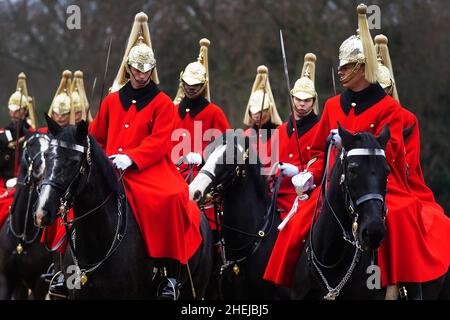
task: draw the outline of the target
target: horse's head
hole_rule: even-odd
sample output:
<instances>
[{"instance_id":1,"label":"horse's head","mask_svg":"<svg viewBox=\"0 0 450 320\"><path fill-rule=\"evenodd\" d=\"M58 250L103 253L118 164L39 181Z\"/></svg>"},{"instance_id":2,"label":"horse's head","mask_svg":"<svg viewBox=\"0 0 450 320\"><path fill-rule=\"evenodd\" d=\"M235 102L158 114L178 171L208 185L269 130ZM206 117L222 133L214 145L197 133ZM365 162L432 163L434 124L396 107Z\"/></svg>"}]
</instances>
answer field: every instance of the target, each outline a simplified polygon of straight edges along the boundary
<instances>
[{"instance_id":1,"label":"horse's head","mask_svg":"<svg viewBox=\"0 0 450 320\"><path fill-rule=\"evenodd\" d=\"M76 126L68 126L63 128L50 118L46 116L49 132L54 138L50 141L49 146L44 155L45 168L39 196L35 212L35 224L39 227L44 227L50 225L54 220L61 209L69 206L75 192L78 185L80 176L84 174L89 157L89 149L88 126L86 122L82 121Z\"/></svg>"},{"instance_id":2,"label":"horse's head","mask_svg":"<svg viewBox=\"0 0 450 320\"><path fill-rule=\"evenodd\" d=\"M352 230L356 240L360 243L361 247L367 250L374 250L378 248L384 238L386 231L385 221L386 209L385 199L387 187L387 178L390 171L384 152L390 135L389 127L386 125L378 137L374 137L371 133L365 132L351 134L339 125L339 133L341 137L343 149L340 156L342 167L342 172L340 182L343 189L345 200L345 204L352 223Z\"/></svg>"},{"instance_id":3,"label":"horse's head","mask_svg":"<svg viewBox=\"0 0 450 320\"><path fill-rule=\"evenodd\" d=\"M233 132L233 133L228 132L217 138L207 147L206 152L209 155L205 164L196 177L189 186L190 199L199 202L204 198L208 190L213 186L220 192L232 185L236 179L246 175L246 171L245 164L248 163L249 155L249 139L241 134Z\"/></svg>"},{"instance_id":4,"label":"horse's head","mask_svg":"<svg viewBox=\"0 0 450 320\"><path fill-rule=\"evenodd\" d=\"M45 166L44 161L44 152L48 149L50 141L50 137L46 134L40 133L34 133L28 138L24 144L23 149L23 154L21 164L21 171L24 170L24 176L37 182L41 180L43 176Z\"/></svg>"}]
</instances>

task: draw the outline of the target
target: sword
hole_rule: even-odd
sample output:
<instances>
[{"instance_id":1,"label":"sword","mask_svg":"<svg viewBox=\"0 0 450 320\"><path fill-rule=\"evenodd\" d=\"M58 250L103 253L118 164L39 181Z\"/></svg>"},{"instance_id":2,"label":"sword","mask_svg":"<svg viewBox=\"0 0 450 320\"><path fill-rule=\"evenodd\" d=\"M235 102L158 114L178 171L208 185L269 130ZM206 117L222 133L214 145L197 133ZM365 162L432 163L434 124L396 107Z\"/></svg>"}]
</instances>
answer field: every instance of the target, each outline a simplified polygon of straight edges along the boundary
<instances>
[{"instance_id":1,"label":"sword","mask_svg":"<svg viewBox=\"0 0 450 320\"><path fill-rule=\"evenodd\" d=\"M104 73L103 82L101 88L98 111L100 109L104 94L104 89L106 81L107 71L108 73L109 61L111 48L112 42L112 36L111 36L108 48L108 51L105 65L105 69Z\"/></svg>"},{"instance_id":2,"label":"sword","mask_svg":"<svg viewBox=\"0 0 450 320\"><path fill-rule=\"evenodd\" d=\"M333 65L331 69L332 75L332 80L334 92L335 97L337 94L336 88L335 77L334 68Z\"/></svg>"},{"instance_id":3,"label":"sword","mask_svg":"<svg viewBox=\"0 0 450 320\"><path fill-rule=\"evenodd\" d=\"M286 82L288 92L289 96L289 101L291 112L291 121L293 122L293 126L295 131L296 139L295 139L299 156L300 164L301 171L303 171L303 166L299 141L297 134L297 127L295 118L294 113L292 96L290 92L290 83L288 71L287 62L285 51L283 36L281 28L280 30L280 44L281 46L283 63Z\"/></svg>"}]
</instances>

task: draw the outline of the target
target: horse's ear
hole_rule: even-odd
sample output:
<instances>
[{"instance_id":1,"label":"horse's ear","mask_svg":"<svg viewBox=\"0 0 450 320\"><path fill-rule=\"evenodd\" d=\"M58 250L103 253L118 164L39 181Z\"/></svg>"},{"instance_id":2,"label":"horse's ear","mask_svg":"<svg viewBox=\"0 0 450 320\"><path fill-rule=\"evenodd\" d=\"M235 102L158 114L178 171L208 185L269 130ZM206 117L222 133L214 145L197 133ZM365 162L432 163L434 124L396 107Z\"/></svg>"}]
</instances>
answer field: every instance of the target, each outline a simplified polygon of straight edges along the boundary
<instances>
[{"instance_id":1,"label":"horse's ear","mask_svg":"<svg viewBox=\"0 0 450 320\"><path fill-rule=\"evenodd\" d=\"M342 145L345 149L350 150L353 144L353 140L354 136L344 128L341 126L339 122L338 123L338 131L342 141Z\"/></svg>"},{"instance_id":2,"label":"horse's ear","mask_svg":"<svg viewBox=\"0 0 450 320\"><path fill-rule=\"evenodd\" d=\"M46 112L45 115L45 119L47 123L48 127L48 131L54 136L58 136L57 135L62 129L62 127L58 125L58 123L54 121L51 117L50 118Z\"/></svg>"},{"instance_id":3,"label":"horse's ear","mask_svg":"<svg viewBox=\"0 0 450 320\"><path fill-rule=\"evenodd\" d=\"M390 131L389 126L387 123L383 128L381 133L377 138L378 141L383 149L385 149L388 141L390 137Z\"/></svg>"},{"instance_id":4,"label":"horse's ear","mask_svg":"<svg viewBox=\"0 0 450 320\"><path fill-rule=\"evenodd\" d=\"M86 121L84 120L83 120L77 125L76 136L76 140L81 143L84 141L88 133L88 125Z\"/></svg>"}]
</instances>

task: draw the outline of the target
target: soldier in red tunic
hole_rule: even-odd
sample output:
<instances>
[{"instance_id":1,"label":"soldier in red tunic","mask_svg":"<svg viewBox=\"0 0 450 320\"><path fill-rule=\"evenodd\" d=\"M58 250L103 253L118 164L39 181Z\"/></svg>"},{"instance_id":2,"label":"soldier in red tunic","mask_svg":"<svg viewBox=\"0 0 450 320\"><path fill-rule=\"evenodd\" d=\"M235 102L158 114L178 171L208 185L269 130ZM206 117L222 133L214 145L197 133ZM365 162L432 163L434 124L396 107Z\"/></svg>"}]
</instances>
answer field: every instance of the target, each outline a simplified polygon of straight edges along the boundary
<instances>
[{"instance_id":1,"label":"soldier in red tunic","mask_svg":"<svg viewBox=\"0 0 450 320\"><path fill-rule=\"evenodd\" d=\"M276 129L282 122L277 110L270 84L268 67L261 65L257 69L257 73L246 109L243 121L248 128L245 130L244 134L249 137L253 147L257 153L264 169L264 174L269 174L271 167L275 161L271 157L272 141L272 134L276 132Z\"/></svg>"},{"instance_id":2,"label":"soldier in red tunic","mask_svg":"<svg viewBox=\"0 0 450 320\"><path fill-rule=\"evenodd\" d=\"M358 18L360 35L351 37L343 42L340 48L339 57L340 61L338 75L343 86L347 89L343 94L333 97L326 102L322 117L319 123L311 150L311 156L318 159L307 169L315 182L321 181L322 177L327 138L332 130L337 128L338 123L351 132L367 131L379 136L383 127L388 123L391 134L386 150L386 158L391 169L388 181L386 200L388 211L386 219L387 234L378 251L378 261L381 271L381 280L383 286L405 283L410 299L421 299L421 287L418 283L432 280L443 275L448 269L448 256L433 255L441 245L439 236L434 235L430 237L426 235L422 226L422 205L420 200L409 192L406 174L405 148L403 138L404 121L402 109L398 102L388 95L377 82L378 65L374 45L368 27L365 5L359 5L358 10ZM339 136L334 133L333 141L339 144ZM335 157L331 156L332 163Z\"/></svg>"},{"instance_id":3,"label":"soldier in red tunic","mask_svg":"<svg viewBox=\"0 0 450 320\"><path fill-rule=\"evenodd\" d=\"M277 204L283 220L288 214L297 196L297 193L290 179L308 166L308 162L311 158L310 151L319 118L318 96L314 86L316 56L312 53L307 53L304 58L304 64L302 70L301 76L296 82L293 89L291 90L296 127L292 121L292 117L278 128L279 144L278 142L280 168L284 177L282 179L277 200Z\"/></svg>"},{"instance_id":4,"label":"soldier in red tunic","mask_svg":"<svg viewBox=\"0 0 450 320\"><path fill-rule=\"evenodd\" d=\"M316 56L309 52L305 57L301 77L296 82L291 92L293 97L295 117L297 122L297 135L294 135L294 127L291 120L279 127L279 160L285 176L282 181L278 203L283 221L279 227L280 231L265 272L264 279L286 287L291 287L295 268L310 226L314 207L319 193L317 188L310 194L294 188L291 178L299 177L298 173L309 166L314 160L308 163L311 157L310 150L319 118L318 96L314 86ZM302 164L299 159L298 146L300 147ZM297 148L296 137L299 143Z\"/></svg>"},{"instance_id":5,"label":"soldier in red tunic","mask_svg":"<svg viewBox=\"0 0 450 320\"><path fill-rule=\"evenodd\" d=\"M159 90L156 63L151 45L150 35L147 22L149 17L144 13L138 13L135 20L121 66L110 93L104 100L95 119L90 126L90 133L103 148L117 169L125 171L123 178L128 199L143 236L149 256L160 260L163 279L159 287L158 296L163 299L177 299L179 295L179 283L177 279L180 264L186 264L196 251L202 240L199 228L200 220L200 213L195 203L189 201L188 186L178 172L170 157L172 147L171 135L175 127L176 109L172 101L166 94Z\"/></svg>"},{"instance_id":6,"label":"soldier in red tunic","mask_svg":"<svg viewBox=\"0 0 450 320\"><path fill-rule=\"evenodd\" d=\"M402 108L404 119L404 132L409 132L404 135L406 170L407 182L410 192L420 199L422 204L421 221L425 230L424 235L424 240L430 243L429 250L433 256L441 256L449 258L441 261L443 271L450 263L450 237L448 232L450 231L450 219L446 216L442 207L436 202L432 190L425 184L420 162L420 139L419 124L416 116L406 108ZM382 34L375 37L375 43L379 61L379 66L378 81L383 89L392 97L399 102L398 92L394 78L393 69L388 47L388 38ZM400 292L401 297L408 297L408 291L401 285ZM431 237L439 237L441 245L433 245L433 241L429 240Z\"/></svg>"},{"instance_id":7,"label":"soldier in red tunic","mask_svg":"<svg viewBox=\"0 0 450 320\"><path fill-rule=\"evenodd\" d=\"M36 116L33 103L29 103L33 99L29 96L26 81L26 75L23 73L19 73L16 90L10 97L8 103L8 108L11 121L5 128L0 128L0 229L7 217L9 212L9 208L12 203L16 185L20 158L21 158L22 146L25 139L25 131L34 131L36 124Z\"/></svg>"},{"instance_id":8,"label":"soldier in red tunic","mask_svg":"<svg viewBox=\"0 0 450 320\"><path fill-rule=\"evenodd\" d=\"M228 121L222 109L211 101L210 94L210 81L208 63L208 49L210 41L204 38L200 40L200 53L197 61L188 64L184 71L181 72L179 88L174 102L178 110L176 118L176 129L171 137L175 144L172 153L172 159L176 164L184 155L186 164L193 165L193 174L189 176L188 183L194 179L200 169L200 166L204 157L204 152L207 145L230 128ZM179 168L185 180L190 172L186 166L181 165Z\"/></svg>"}]
</instances>

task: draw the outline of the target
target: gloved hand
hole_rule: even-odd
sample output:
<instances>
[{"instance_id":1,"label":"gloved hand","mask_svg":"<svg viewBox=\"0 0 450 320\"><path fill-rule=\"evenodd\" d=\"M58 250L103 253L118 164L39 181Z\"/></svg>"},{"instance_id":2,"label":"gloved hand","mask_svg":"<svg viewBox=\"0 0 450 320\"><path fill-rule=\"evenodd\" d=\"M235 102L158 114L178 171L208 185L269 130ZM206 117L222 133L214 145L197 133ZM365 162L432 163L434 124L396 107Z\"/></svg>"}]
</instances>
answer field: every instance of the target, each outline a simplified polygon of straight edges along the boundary
<instances>
[{"instance_id":1,"label":"gloved hand","mask_svg":"<svg viewBox=\"0 0 450 320\"><path fill-rule=\"evenodd\" d=\"M202 162L202 158L201 154L192 152L191 152L186 155L186 163L188 164L195 165L199 166Z\"/></svg>"},{"instance_id":2,"label":"gloved hand","mask_svg":"<svg viewBox=\"0 0 450 320\"><path fill-rule=\"evenodd\" d=\"M11 189L15 187L17 183L17 177L13 177L15 178L8 179L6 182L6 187L7 189Z\"/></svg>"},{"instance_id":3,"label":"gloved hand","mask_svg":"<svg viewBox=\"0 0 450 320\"><path fill-rule=\"evenodd\" d=\"M288 163L280 163L278 166L278 167L281 171L282 175L285 176L291 177L294 176L299 173L299 171L298 167L292 164Z\"/></svg>"},{"instance_id":4,"label":"gloved hand","mask_svg":"<svg viewBox=\"0 0 450 320\"><path fill-rule=\"evenodd\" d=\"M311 172L307 171L304 171L292 177L291 181L295 188L297 193L299 195L304 193L315 188L316 186L314 183L314 178Z\"/></svg>"},{"instance_id":5,"label":"gloved hand","mask_svg":"<svg viewBox=\"0 0 450 320\"><path fill-rule=\"evenodd\" d=\"M342 147L342 141L338 131L338 129L333 129L330 131L331 137L331 142L336 148L341 149Z\"/></svg>"},{"instance_id":6,"label":"gloved hand","mask_svg":"<svg viewBox=\"0 0 450 320\"><path fill-rule=\"evenodd\" d=\"M113 164L116 168L124 171L125 170L134 163L132 161L127 155L123 154L116 154L109 157L112 161Z\"/></svg>"}]
</instances>

